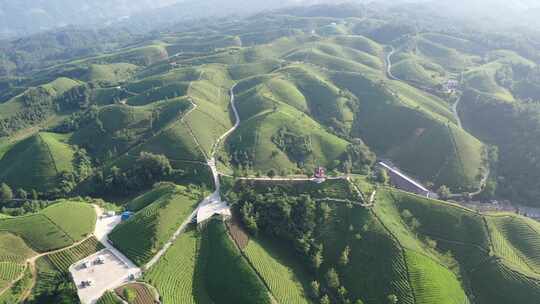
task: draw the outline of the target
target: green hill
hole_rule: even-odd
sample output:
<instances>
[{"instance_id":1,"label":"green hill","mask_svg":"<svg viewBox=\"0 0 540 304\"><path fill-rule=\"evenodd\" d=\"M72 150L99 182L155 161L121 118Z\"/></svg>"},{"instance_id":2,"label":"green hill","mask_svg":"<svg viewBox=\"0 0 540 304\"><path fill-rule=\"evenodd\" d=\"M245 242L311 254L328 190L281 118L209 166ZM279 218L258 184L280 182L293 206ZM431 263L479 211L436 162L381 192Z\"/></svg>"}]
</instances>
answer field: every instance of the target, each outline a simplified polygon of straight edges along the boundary
<instances>
[{"instance_id":1,"label":"green hill","mask_svg":"<svg viewBox=\"0 0 540 304\"><path fill-rule=\"evenodd\" d=\"M151 138L154 133L167 126L178 118L183 112L187 111L189 105L186 99L177 98L141 107L136 107L125 105L113 105L102 107L94 121L78 130L73 135L71 141L73 143L86 148L92 154L100 158L111 157L116 157L125 153L134 147Z\"/></svg>"},{"instance_id":2,"label":"green hill","mask_svg":"<svg viewBox=\"0 0 540 304\"><path fill-rule=\"evenodd\" d=\"M281 303L310 303L307 288L306 275L298 272L303 269L292 259L292 255L287 255L286 250L270 243L262 241L250 240L248 245L244 251L247 258L269 287L271 294ZM298 277L302 277L304 281L300 281Z\"/></svg>"},{"instance_id":3,"label":"green hill","mask_svg":"<svg viewBox=\"0 0 540 304\"><path fill-rule=\"evenodd\" d=\"M34 189L38 191L49 191L55 187L58 175L63 172L72 172L73 168L74 150L70 145L65 143L64 137L51 133L40 133L20 142L10 148L0 160L0 180L15 188Z\"/></svg>"},{"instance_id":4,"label":"green hill","mask_svg":"<svg viewBox=\"0 0 540 304\"><path fill-rule=\"evenodd\" d=\"M443 82L447 72L441 67L434 63L432 63L409 53L401 53L392 57L392 74L396 77L403 80L424 86L433 87Z\"/></svg>"},{"instance_id":5,"label":"green hill","mask_svg":"<svg viewBox=\"0 0 540 304\"><path fill-rule=\"evenodd\" d=\"M20 237L34 250L38 252L45 252L66 247L82 239L93 232L96 218L96 214L93 207L87 203L79 202L60 201L45 209L38 213L24 216L0 219L0 230L14 234Z\"/></svg>"},{"instance_id":6,"label":"green hill","mask_svg":"<svg viewBox=\"0 0 540 304\"><path fill-rule=\"evenodd\" d=\"M476 139L453 124L449 110L443 106L439 99L420 93L406 85L392 82L388 85L380 82L374 82L359 75L350 73L340 73L333 76L334 82L345 88L349 89L360 101L359 111L352 132L355 137L360 137L379 155L392 159L405 171L422 180L432 181L438 185L444 184L456 189L464 189L475 188L478 183L477 176L483 165L482 161L483 145ZM393 93L393 88L398 89L397 94Z\"/></svg>"},{"instance_id":7,"label":"green hill","mask_svg":"<svg viewBox=\"0 0 540 304\"><path fill-rule=\"evenodd\" d=\"M193 211L200 199L199 193L190 193L185 187L177 186L164 191L160 188L155 189L145 196L152 196L152 202L145 202L145 207L139 209L142 205L138 207L139 211L129 220L116 227L109 236L109 238L117 248L138 265L142 265L149 261L153 256L172 236ZM135 205L139 204L140 200L145 198L139 198L138 202L132 203Z\"/></svg>"},{"instance_id":8,"label":"green hill","mask_svg":"<svg viewBox=\"0 0 540 304\"><path fill-rule=\"evenodd\" d=\"M84 202L63 201L55 204L43 210L41 213L46 216L54 222L74 240L79 240L85 238L94 231L97 218L94 206Z\"/></svg>"},{"instance_id":9,"label":"green hill","mask_svg":"<svg viewBox=\"0 0 540 304\"><path fill-rule=\"evenodd\" d=\"M167 303L179 304L212 303L205 286L204 269L200 269L207 263L200 255L201 235L192 229L181 234L180 236L166 253L163 258L146 273L144 279L158 289L159 293Z\"/></svg>"},{"instance_id":10,"label":"green hill","mask_svg":"<svg viewBox=\"0 0 540 304\"><path fill-rule=\"evenodd\" d=\"M513 97L509 91L498 84L495 78L498 69L502 67L499 63L491 63L477 68L467 72L464 75L465 84L485 94L492 95L498 99L510 102L514 101Z\"/></svg>"},{"instance_id":11,"label":"green hill","mask_svg":"<svg viewBox=\"0 0 540 304\"><path fill-rule=\"evenodd\" d=\"M533 296L540 292L540 278L537 273L536 256L535 250L538 237L538 230L525 219L515 215L501 216L492 216L482 215L456 205L430 200L413 195L400 192L393 192L392 196L396 206L401 213L401 221L411 223L415 218L417 230L423 237L433 240L437 250L444 252L450 252L460 266L464 280L469 281L475 297L483 303L508 303L513 296L519 296L521 303L534 303ZM486 276L490 278L490 284L483 280ZM505 289L505 294L501 293L496 289Z\"/></svg>"},{"instance_id":12,"label":"green hill","mask_svg":"<svg viewBox=\"0 0 540 304\"><path fill-rule=\"evenodd\" d=\"M270 110L264 110L250 118L242 118L243 122L239 129L233 135L229 141L229 150L236 151L233 160L240 165L247 165L257 171L266 172L271 169L282 170L294 170L299 167L313 167L318 164L330 167L334 166L334 160L342 158L347 146L347 142L329 133L314 121L294 108L287 105L281 104L276 111ZM239 108L244 107L244 103L239 100Z\"/></svg>"},{"instance_id":13,"label":"green hill","mask_svg":"<svg viewBox=\"0 0 540 304\"><path fill-rule=\"evenodd\" d=\"M234 303L272 303L269 293L265 286L258 277L256 273L250 266L242 256L228 235L224 224L217 220L213 220L208 223L204 233L201 245L201 252L200 257L206 259L206 264L203 270L205 284L207 291L212 301L217 304Z\"/></svg>"},{"instance_id":14,"label":"green hill","mask_svg":"<svg viewBox=\"0 0 540 304\"><path fill-rule=\"evenodd\" d=\"M473 56L460 52L455 49L429 40L422 37L416 40L417 49L420 55L442 66L450 71L461 71L472 64L477 58Z\"/></svg>"},{"instance_id":15,"label":"green hill","mask_svg":"<svg viewBox=\"0 0 540 304\"><path fill-rule=\"evenodd\" d=\"M88 69L87 75L85 77L85 81L107 81L113 83L126 80L133 76L137 70L137 66L132 64L124 63L115 63L106 65L96 64L91 65Z\"/></svg>"}]
</instances>

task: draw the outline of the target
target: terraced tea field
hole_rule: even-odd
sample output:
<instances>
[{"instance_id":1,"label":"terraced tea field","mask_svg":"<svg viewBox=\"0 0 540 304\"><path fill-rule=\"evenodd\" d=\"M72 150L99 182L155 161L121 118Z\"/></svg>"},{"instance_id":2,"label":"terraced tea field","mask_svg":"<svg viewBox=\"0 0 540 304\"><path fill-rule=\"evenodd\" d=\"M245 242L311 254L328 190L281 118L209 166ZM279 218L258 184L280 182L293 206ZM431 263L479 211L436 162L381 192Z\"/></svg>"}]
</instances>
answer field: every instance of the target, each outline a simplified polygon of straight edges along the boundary
<instances>
[{"instance_id":1,"label":"terraced tea field","mask_svg":"<svg viewBox=\"0 0 540 304\"><path fill-rule=\"evenodd\" d=\"M204 287L203 269L200 268L206 263L199 255L200 237L197 231L190 230L183 233L161 259L144 276L145 281L156 287L164 302L174 304L210 304L212 302Z\"/></svg>"},{"instance_id":2,"label":"terraced tea field","mask_svg":"<svg viewBox=\"0 0 540 304\"><path fill-rule=\"evenodd\" d=\"M247 258L269 287L272 294L279 303L284 303L299 304L310 303L303 286L294 272L294 268L289 267L275 254L275 250L272 252L268 246L262 246L257 240L251 239L244 251ZM302 269L295 268L299 271Z\"/></svg>"},{"instance_id":3,"label":"terraced tea field","mask_svg":"<svg viewBox=\"0 0 540 304\"><path fill-rule=\"evenodd\" d=\"M64 201L66 202L57 203L43 210L42 214L48 217L64 231L66 232L73 241L79 241L94 231L96 220L96 213L94 207L89 203Z\"/></svg>"},{"instance_id":4,"label":"terraced tea field","mask_svg":"<svg viewBox=\"0 0 540 304\"><path fill-rule=\"evenodd\" d=\"M33 215L11 218L0 220L0 230L13 233L22 237L32 249L40 252L44 252L62 248L70 245L74 242L69 235L68 235L46 216L42 214ZM35 228L39 226L39 230Z\"/></svg>"},{"instance_id":5,"label":"terraced tea field","mask_svg":"<svg viewBox=\"0 0 540 304\"><path fill-rule=\"evenodd\" d=\"M156 295L154 291L149 287L145 284L139 283L130 283L120 287L115 290L118 296L126 300L124 296L126 290L130 290L126 292L130 292L134 295L135 299L129 302L131 304L155 304Z\"/></svg>"},{"instance_id":6,"label":"terraced tea field","mask_svg":"<svg viewBox=\"0 0 540 304\"><path fill-rule=\"evenodd\" d=\"M426 304L430 303L453 304L461 304L468 303L467 297L460 283L454 274L444 266L433 260L425 256L406 249L406 260L408 265L410 281L414 291L416 302Z\"/></svg>"},{"instance_id":7,"label":"terraced tea field","mask_svg":"<svg viewBox=\"0 0 540 304\"><path fill-rule=\"evenodd\" d=\"M123 303L113 292L109 291L108 291L95 303L98 304L121 304Z\"/></svg>"},{"instance_id":8,"label":"terraced tea field","mask_svg":"<svg viewBox=\"0 0 540 304\"><path fill-rule=\"evenodd\" d=\"M59 271L63 272L67 272L70 266L76 262L81 260L99 251L105 247L94 237L91 237L80 244L74 247L49 255L46 257Z\"/></svg>"},{"instance_id":9,"label":"terraced tea field","mask_svg":"<svg viewBox=\"0 0 540 304\"><path fill-rule=\"evenodd\" d=\"M491 237L495 253L503 258L519 267L523 267L527 271L531 271L540 275L540 235L529 225L525 219L512 215L508 216L493 216L487 217L487 222L490 229Z\"/></svg>"},{"instance_id":10,"label":"terraced tea field","mask_svg":"<svg viewBox=\"0 0 540 304\"><path fill-rule=\"evenodd\" d=\"M160 195L156 195L154 201L136 213L132 218L116 227L109 236L114 245L137 265L142 265L150 260L153 256L169 239L176 231L191 213L199 202L199 193L189 193L185 187L177 186L165 191Z\"/></svg>"},{"instance_id":11,"label":"terraced tea field","mask_svg":"<svg viewBox=\"0 0 540 304\"><path fill-rule=\"evenodd\" d=\"M15 279L19 277L25 270L26 269L26 265L22 264L18 264L13 262L0 262L0 289L5 287Z\"/></svg>"}]
</instances>

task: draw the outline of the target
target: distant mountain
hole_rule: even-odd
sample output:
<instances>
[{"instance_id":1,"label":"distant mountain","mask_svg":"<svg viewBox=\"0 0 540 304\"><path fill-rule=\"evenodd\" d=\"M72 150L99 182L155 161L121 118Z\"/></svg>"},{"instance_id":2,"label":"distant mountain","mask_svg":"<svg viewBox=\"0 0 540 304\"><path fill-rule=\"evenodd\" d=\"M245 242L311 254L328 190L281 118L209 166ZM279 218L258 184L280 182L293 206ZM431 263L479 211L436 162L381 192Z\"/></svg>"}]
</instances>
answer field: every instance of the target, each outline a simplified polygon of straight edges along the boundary
<instances>
[{"instance_id":1,"label":"distant mountain","mask_svg":"<svg viewBox=\"0 0 540 304\"><path fill-rule=\"evenodd\" d=\"M0 38L12 37L32 34L46 30L50 30L69 25L81 26L94 26L99 27L116 23L146 30L183 21L221 17L232 15L242 16L289 6L306 5L325 3L336 3L349 1L313 0L284 0L278 1L256 0L15 0L0 0Z\"/></svg>"},{"instance_id":2,"label":"distant mountain","mask_svg":"<svg viewBox=\"0 0 540 304\"><path fill-rule=\"evenodd\" d=\"M425 6L443 16L453 18L474 20L499 26L510 25L530 25L529 18L536 21L539 15L537 14L540 7L540 3L536 0L515 0L511 1L503 0L432 0L428 1L419 1ZM529 17L524 19L524 14Z\"/></svg>"},{"instance_id":3,"label":"distant mountain","mask_svg":"<svg viewBox=\"0 0 540 304\"><path fill-rule=\"evenodd\" d=\"M49 30L67 25L101 25L113 22L131 15L138 12L158 8L178 2L180 0L15 0L0 0L0 37L5 37L30 34L45 30Z\"/></svg>"}]
</instances>

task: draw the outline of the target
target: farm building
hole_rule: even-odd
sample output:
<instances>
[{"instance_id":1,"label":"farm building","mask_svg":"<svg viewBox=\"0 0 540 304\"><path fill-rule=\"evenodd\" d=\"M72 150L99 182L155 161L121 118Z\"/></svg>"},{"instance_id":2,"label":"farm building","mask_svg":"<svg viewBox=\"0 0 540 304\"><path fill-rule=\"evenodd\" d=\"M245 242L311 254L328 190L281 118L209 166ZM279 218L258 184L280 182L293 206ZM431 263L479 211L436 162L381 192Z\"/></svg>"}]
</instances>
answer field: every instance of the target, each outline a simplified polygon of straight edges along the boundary
<instances>
[{"instance_id":1,"label":"farm building","mask_svg":"<svg viewBox=\"0 0 540 304\"><path fill-rule=\"evenodd\" d=\"M121 214L121 221L126 221L130 219L133 215L135 213L127 211Z\"/></svg>"},{"instance_id":2,"label":"farm building","mask_svg":"<svg viewBox=\"0 0 540 304\"><path fill-rule=\"evenodd\" d=\"M325 168L321 167L320 167L316 168L316 169L314 174L315 178L326 178L326 172Z\"/></svg>"}]
</instances>

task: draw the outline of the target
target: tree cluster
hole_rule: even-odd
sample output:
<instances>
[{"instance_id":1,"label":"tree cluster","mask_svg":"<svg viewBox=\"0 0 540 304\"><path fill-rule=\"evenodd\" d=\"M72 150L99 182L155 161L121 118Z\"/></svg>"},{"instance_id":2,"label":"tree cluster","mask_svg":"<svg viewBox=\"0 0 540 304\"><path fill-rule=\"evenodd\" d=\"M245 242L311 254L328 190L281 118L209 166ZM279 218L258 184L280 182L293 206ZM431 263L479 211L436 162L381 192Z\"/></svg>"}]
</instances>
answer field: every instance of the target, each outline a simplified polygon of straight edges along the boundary
<instances>
[{"instance_id":1,"label":"tree cluster","mask_svg":"<svg viewBox=\"0 0 540 304\"><path fill-rule=\"evenodd\" d=\"M183 174L183 171L173 169L168 158L163 155L158 155L146 152L142 152L137 159L132 167L121 169L117 167L112 167L109 171L99 170L95 174L94 179L95 193L103 195L110 195L114 196L123 195L139 192L150 187L157 182L162 181L170 180L176 175Z\"/></svg>"}]
</instances>

